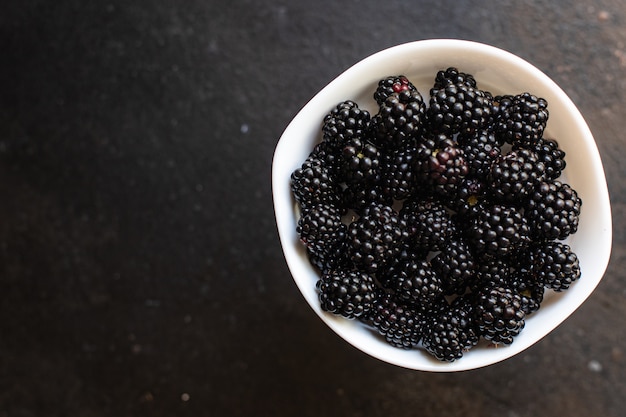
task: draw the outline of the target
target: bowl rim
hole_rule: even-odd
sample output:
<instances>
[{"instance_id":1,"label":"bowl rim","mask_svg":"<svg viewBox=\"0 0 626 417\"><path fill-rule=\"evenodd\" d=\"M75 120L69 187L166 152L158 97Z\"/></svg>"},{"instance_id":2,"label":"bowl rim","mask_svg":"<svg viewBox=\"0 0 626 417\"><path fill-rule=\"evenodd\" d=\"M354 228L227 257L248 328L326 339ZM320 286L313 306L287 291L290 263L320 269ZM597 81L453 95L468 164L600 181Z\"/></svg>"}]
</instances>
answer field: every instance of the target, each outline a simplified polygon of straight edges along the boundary
<instances>
[{"instance_id":1,"label":"bowl rim","mask_svg":"<svg viewBox=\"0 0 626 417\"><path fill-rule=\"evenodd\" d=\"M276 146L272 163L272 187L276 221L284 256L293 279L310 306L322 320L338 335L358 349L382 361L413 370L440 372L462 371L480 368L500 362L516 355L539 341L567 319L591 294L602 278L608 266L612 242L612 224L610 203L605 175L597 146L592 134L581 113L564 91L543 72L522 58L500 48L475 41L452 39L429 39L404 43L381 50L359 61L338 75L306 103L287 126ZM289 152L288 140L309 113L324 114L329 111L329 97L349 80L358 78L365 79L371 78L370 82L380 80L380 74L372 75L372 68L385 67L386 63L427 54L441 55L443 51L469 51L482 57L517 67L521 73L528 74L552 95L547 103L557 100L566 108L567 114L583 138L584 150L590 160L595 174L592 179L600 200L598 205L601 227L599 244L601 256L594 260L595 270L593 279L586 277L588 281L586 290L575 299L577 303L571 306L561 306L559 318L543 326L547 330L539 337L517 340L511 345L493 352L490 359L475 363L465 362L465 358L449 363L427 360L417 364L398 355L387 356L388 350L370 346L369 342L355 339L353 334L346 333L346 329L352 325L364 326L325 312L308 297L299 278L304 273L310 274L310 265L302 265L302 250L294 240L295 226L293 222L284 220L286 216L294 216L295 203L290 190L285 196L285 186L293 169L284 167L282 156ZM303 162L298 160L297 167Z\"/></svg>"}]
</instances>

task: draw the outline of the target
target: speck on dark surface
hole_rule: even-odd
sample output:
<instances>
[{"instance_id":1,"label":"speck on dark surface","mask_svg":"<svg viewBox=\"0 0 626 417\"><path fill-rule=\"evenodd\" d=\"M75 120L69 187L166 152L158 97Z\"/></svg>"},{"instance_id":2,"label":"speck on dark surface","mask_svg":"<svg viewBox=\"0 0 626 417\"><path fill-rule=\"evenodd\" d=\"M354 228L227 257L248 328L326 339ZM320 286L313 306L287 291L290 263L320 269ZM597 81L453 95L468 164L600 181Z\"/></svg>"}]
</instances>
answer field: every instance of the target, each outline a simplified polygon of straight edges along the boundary
<instances>
[{"instance_id":1,"label":"speck on dark surface","mask_svg":"<svg viewBox=\"0 0 626 417\"><path fill-rule=\"evenodd\" d=\"M55 2L10 0L0 15L0 219L0 417L55 416L377 416L381 415L462 416L622 416L626 403L626 365L621 347L626 337L624 299L626 166L624 162L626 39L626 4L619 1L503 1L495 5L474 1L319 1L165 1ZM272 150L291 118L317 91L346 68L370 54L395 44L435 37L471 39L504 48L532 62L559 83L579 107L594 134L604 162L612 201L615 231L613 253L606 277L588 301L552 334L517 357L485 369L455 374L421 373L387 365L352 348L324 326L307 305L291 279L280 248L273 216L270 181Z\"/></svg>"}]
</instances>

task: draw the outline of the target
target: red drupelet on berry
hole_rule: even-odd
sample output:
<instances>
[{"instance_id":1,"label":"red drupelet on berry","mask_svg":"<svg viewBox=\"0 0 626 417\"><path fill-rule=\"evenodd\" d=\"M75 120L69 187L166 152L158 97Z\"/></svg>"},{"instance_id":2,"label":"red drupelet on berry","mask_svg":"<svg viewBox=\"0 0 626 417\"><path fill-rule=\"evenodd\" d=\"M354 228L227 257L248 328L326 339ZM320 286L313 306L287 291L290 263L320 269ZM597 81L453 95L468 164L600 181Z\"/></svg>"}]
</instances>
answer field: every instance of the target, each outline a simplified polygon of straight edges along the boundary
<instances>
[{"instance_id":1,"label":"red drupelet on berry","mask_svg":"<svg viewBox=\"0 0 626 417\"><path fill-rule=\"evenodd\" d=\"M380 146L384 149L395 148L405 142L416 141L421 134L425 118L425 104L421 94L416 90L407 89L390 95L379 107L379 111L372 119L371 125L376 139L376 144Z\"/></svg>"},{"instance_id":2,"label":"red drupelet on berry","mask_svg":"<svg viewBox=\"0 0 626 417\"><path fill-rule=\"evenodd\" d=\"M417 151L414 160L416 181L423 194L425 194L424 190L428 190L427 192L435 194L444 199L450 198L454 195L459 184L467 175L469 170L463 151L454 140L443 134L437 134L424 137L417 147Z\"/></svg>"},{"instance_id":3,"label":"red drupelet on berry","mask_svg":"<svg viewBox=\"0 0 626 417\"><path fill-rule=\"evenodd\" d=\"M390 345L406 349L422 347L439 361L456 361L482 337L495 344L510 344L524 327L526 316L540 308L545 290L564 291L582 276L578 257L562 240L578 230L582 202L574 189L559 180L565 166L565 154L556 141L542 137L548 117L547 102L528 93L493 97L489 92L479 89L473 76L452 67L437 72L427 108L422 95L404 75L382 78L373 96L380 107L374 117L351 100L341 102L324 117L321 140L302 165L291 173L291 189L300 209L296 230L311 263L322 272L317 287L321 309L371 325Z\"/></svg>"},{"instance_id":4,"label":"red drupelet on berry","mask_svg":"<svg viewBox=\"0 0 626 417\"><path fill-rule=\"evenodd\" d=\"M462 149L456 146L452 146L441 149L433 154L429 160L429 178L432 184L434 192L442 198L448 198L454 194L459 184L469 172L467 163Z\"/></svg>"},{"instance_id":5,"label":"red drupelet on berry","mask_svg":"<svg viewBox=\"0 0 626 417\"><path fill-rule=\"evenodd\" d=\"M383 104L390 95L404 91L417 91L414 85L403 75L398 75L396 76L389 76L379 81L378 85L373 97L379 106Z\"/></svg>"}]
</instances>

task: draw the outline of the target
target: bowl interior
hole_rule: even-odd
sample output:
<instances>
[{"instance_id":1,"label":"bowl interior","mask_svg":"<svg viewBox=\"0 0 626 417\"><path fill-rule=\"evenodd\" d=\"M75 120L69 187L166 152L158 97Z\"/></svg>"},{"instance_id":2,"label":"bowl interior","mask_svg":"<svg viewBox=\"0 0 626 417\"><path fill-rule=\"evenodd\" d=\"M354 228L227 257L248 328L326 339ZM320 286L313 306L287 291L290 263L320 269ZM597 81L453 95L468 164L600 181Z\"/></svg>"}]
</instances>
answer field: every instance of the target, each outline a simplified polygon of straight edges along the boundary
<instances>
[{"instance_id":1,"label":"bowl interior","mask_svg":"<svg viewBox=\"0 0 626 417\"><path fill-rule=\"evenodd\" d=\"M275 150L272 171L272 182L276 220L284 254L294 280L309 304L322 320L340 336L357 348L378 359L400 366L416 370L449 372L477 368L501 361L522 351L535 343L561 323L584 302L601 280L609 261L612 235L610 203L603 168L595 142L589 129L577 108L562 90L542 72L524 60L500 49L474 42L455 40L427 40L400 45L374 54L345 71L309 101L286 128ZM451 66L474 75L479 87L494 94L516 94L528 91L547 100L550 116L544 136L556 139L566 154L567 165L562 178L578 192L583 202L579 231L565 240L579 256L582 278L567 291L560 293L548 291L540 310L527 317L525 328L511 346L494 349L481 344L465 354L463 358L451 363L441 363L420 350L401 350L388 345L373 332L357 321L352 321L321 311L315 288L318 275L309 262L296 233L297 208L290 190L290 176L303 162L321 137L322 118L339 102L350 99L375 115L377 107L372 95L379 80L389 75L403 74L409 78L427 100L436 72Z\"/></svg>"}]
</instances>

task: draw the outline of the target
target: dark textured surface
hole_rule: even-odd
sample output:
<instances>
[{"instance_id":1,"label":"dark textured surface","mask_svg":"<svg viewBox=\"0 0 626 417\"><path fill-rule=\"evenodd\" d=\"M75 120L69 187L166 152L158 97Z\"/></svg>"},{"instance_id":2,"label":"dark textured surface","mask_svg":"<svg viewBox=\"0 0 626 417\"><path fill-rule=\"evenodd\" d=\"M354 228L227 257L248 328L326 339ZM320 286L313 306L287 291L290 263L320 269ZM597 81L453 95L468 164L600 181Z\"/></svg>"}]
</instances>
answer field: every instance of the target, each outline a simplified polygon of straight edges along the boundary
<instances>
[{"instance_id":1,"label":"dark textured surface","mask_svg":"<svg viewBox=\"0 0 626 417\"><path fill-rule=\"evenodd\" d=\"M618 0L465 2L449 1L184 1L11 1L0 14L0 218L0 417L53 416L368 416L391 415L451 416L623 416L626 408L625 307L625 187L626 3ZM277 239L271 198L270 169L274 145L294 114L325 84L350 65L372 53L398 43L433 37L457 37L489 43L517 54L538 66L563 87L580 109L595 135L605 166L613 207L615 236L612 258L604 280L586 304L543 341L511 360L480 370L455 374L419 373L384 364L352 348L324 326L307 306L290 277Z\"/></svg>"}]
</instances>

